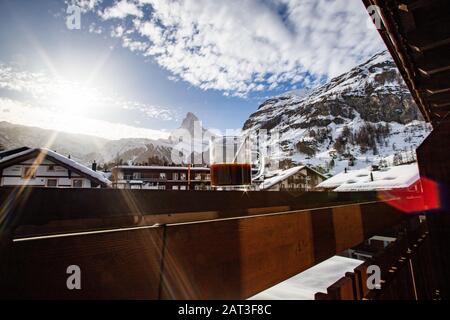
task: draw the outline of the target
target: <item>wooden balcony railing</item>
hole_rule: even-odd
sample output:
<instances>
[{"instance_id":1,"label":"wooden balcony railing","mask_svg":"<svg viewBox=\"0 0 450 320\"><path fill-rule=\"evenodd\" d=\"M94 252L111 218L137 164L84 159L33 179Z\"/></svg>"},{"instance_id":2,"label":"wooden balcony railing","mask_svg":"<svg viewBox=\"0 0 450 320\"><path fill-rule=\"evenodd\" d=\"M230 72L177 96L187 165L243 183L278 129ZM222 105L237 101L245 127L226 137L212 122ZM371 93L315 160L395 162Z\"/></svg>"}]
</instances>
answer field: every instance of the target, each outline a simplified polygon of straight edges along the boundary
<instances>
[{"instance_id":1,"label":"wooden balcony railing","mask_svg":"<svg viewBox=\"0 0 450 320\"><path fill-rule=\"evenodd\" d=\"M101 299L108 298L171 299L244 299L276 284L362 241L386 228L399 223L409 217L388 204L377 200L375 193L338 193L236 192L105 190L88 189L70 190L30 188L24 190L0 189L0 198L2 204L1 252L2 258L0 274L5 275L0 280L0 296L11 298ZM82 272L82 290L68 290L66 286L66 270L69 265L78 265Z\"/></svg>"}]
</instances>

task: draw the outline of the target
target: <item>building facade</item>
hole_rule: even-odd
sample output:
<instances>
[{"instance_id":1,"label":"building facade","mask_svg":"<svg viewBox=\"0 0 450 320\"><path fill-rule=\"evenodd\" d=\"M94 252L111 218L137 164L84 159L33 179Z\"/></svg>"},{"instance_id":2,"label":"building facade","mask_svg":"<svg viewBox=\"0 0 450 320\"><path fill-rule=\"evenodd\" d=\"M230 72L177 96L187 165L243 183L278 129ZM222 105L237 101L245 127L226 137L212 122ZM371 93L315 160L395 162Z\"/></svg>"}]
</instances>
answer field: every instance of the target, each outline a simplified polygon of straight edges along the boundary
<instances>
[{"instance_id":1,"label":"building facade","mask_svg":"<svg viewBox=\"0 0 450 320\"><path fill-rule=\"evenodd\" d=\"M87 188L106 187L110 186L110 181L104 177L101 173L93 170L69 158L47 149L20 148L22 149L10 150L0 154L0 186L21 186L40 187L63 188Z\"/></svg>"},{"instance_id":2,"label":"building facade","mask_svg":"<svg viewBox=\"0 0 450 320\"><path fill-rule=\"evenodd\" d=\"M163 190L210 190L210 169L207 167L188 167L166 166L117 166L112 169L112 180L114 188L127 189L140 189Z\"/></svg>"},{"instance_id":3,"label":"building facade","mask_svg":"<svg viewBox=\"0 0 450 320\"><path fill-rule=\"evenodd\" d=\"M278 172L272 176L266 178L260 186L260 190L277 191L311 191L315 190L316 186L326 179L324 175L311 168L307 166L298 166L291 168Z\"/></svg>"}]
</instances>

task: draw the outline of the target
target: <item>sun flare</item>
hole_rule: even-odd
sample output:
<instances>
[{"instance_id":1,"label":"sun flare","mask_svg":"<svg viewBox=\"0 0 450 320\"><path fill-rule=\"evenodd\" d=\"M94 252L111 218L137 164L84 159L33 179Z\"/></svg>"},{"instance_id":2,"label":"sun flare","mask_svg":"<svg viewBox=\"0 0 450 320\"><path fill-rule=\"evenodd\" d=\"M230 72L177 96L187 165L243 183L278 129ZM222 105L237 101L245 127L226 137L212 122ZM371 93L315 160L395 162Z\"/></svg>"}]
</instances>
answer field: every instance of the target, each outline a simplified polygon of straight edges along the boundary
<instances>
[{"instance_id":1,"label":"sun flare","mask_svg":"<svg viewBox=\"0 0 450 320\"><path fill-rule=\"evenodd\" d=\"M95 90L77 85L77 84L70 83L68 84L56 85L53 91L55 91L49 97L49 103L52 108L61 113L75 115L79 116L86 115L87 112L93 108L100 108L100 98Z\"/></svg>"}]
</instances>

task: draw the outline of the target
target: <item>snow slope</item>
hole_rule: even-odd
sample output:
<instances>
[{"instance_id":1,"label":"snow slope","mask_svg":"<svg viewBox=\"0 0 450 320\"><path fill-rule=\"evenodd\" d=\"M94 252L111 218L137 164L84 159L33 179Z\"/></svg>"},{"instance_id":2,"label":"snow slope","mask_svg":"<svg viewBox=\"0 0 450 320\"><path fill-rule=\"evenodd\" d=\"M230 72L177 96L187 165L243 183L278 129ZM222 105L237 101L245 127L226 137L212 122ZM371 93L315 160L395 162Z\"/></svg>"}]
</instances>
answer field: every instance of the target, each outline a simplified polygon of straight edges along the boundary
<instances>
[{"instance_id":1,"label":"snow slope","mask_svg":"<svg viewBox=\"0 0 450 320\"><path fill-rule=\"evenodd\" d=\"M268 158L291 159L297 163L319 167L333 174L343 171L345 167L363 168L397 152L415 149L430 132L431 127L425 123L388 52L384 51L377 54L364 63L337 77L325 84L304 94L297 95L294 91L267 100L260 105L257 111L250 116L243 126L243 132L263 130L271 132L273 136L279 135L279 139L271 142L280 146L278 154L272 154ZM336 144L339 139L341 145Z\"/></svg>"}]
</instances>

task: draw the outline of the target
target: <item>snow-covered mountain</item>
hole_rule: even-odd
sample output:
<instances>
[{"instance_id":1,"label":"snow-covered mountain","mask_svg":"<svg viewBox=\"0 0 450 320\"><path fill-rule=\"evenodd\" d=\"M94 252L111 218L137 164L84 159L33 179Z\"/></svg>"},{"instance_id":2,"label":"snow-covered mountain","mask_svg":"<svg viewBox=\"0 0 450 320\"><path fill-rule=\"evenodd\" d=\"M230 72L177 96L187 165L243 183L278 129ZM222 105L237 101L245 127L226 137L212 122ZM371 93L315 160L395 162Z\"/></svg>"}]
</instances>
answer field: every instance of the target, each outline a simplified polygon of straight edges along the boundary
<instances>
[{"instance_id":1,"label":"snow-covered mountain","mask_svg":"<svg viewBox=\"0 0 450 320\"><path fill-rule=\"evenodd\" d=\"M157 140L140 138L131 138L116 140L109 140L93 136L61 132L57 132L36 127L32 127L13 124L4 121L0 121L0 145L7 149L25 146L36 148L41 147L46 147L59 153L65 155L70 155L72 159L88 165L94 161L100 164L121 162L124 163L143 163L154 162L157 164L170 163L172 149L173 145L170 141L161 139Z\"/></svg>"},{"instance_id":2,"label":"snow-covered mountain","mask_svg":"<svg viewBox=\"0 0 450 320\"><path fill-rule=\"evenodd\" d=\"M257 111L250 116L243 126L244 131L263 129L279 133L280 137L276 143L280 144L281 152L277 155L279 159L289 159L300 163L318 166L332 173L342 171L345 166L352 165L357 168L364 167L382 158L403 150L417 147L432 129L425 123L393 60L386 50L372 57L364 63L333 79L327 83L304 94L299 95L293 91L267 100L260 105Z\"/></svg>"},{"instance_id":3,"label":"snow-covered mountain","mask_svg":"<svg viewBox=\"0 0 450 320\"><path fill-rule=\"evenodd\" d=\"M159 139L131 138L116 140L112 140L86 135L57 132L36 127L31 127L8 123L0 120L0 145L7 149L25 146L36 148L45 147L64 155L70 155L71 158L87 165L95 161L101 165L106 164L112 165L116 163L157 164L171 164L174 160L172 156L172 150L174 149L185 154L181 161L186 162L194 160L199 162L207 163L209 155L207 149L209 137L214 134L202 127L200 120L192 113L188 111L179 128L172 131L168 139ZM196 158L187 156L192 149ZM197 138L190 142L191 136Z\"/></svg>"}]
</instances>

